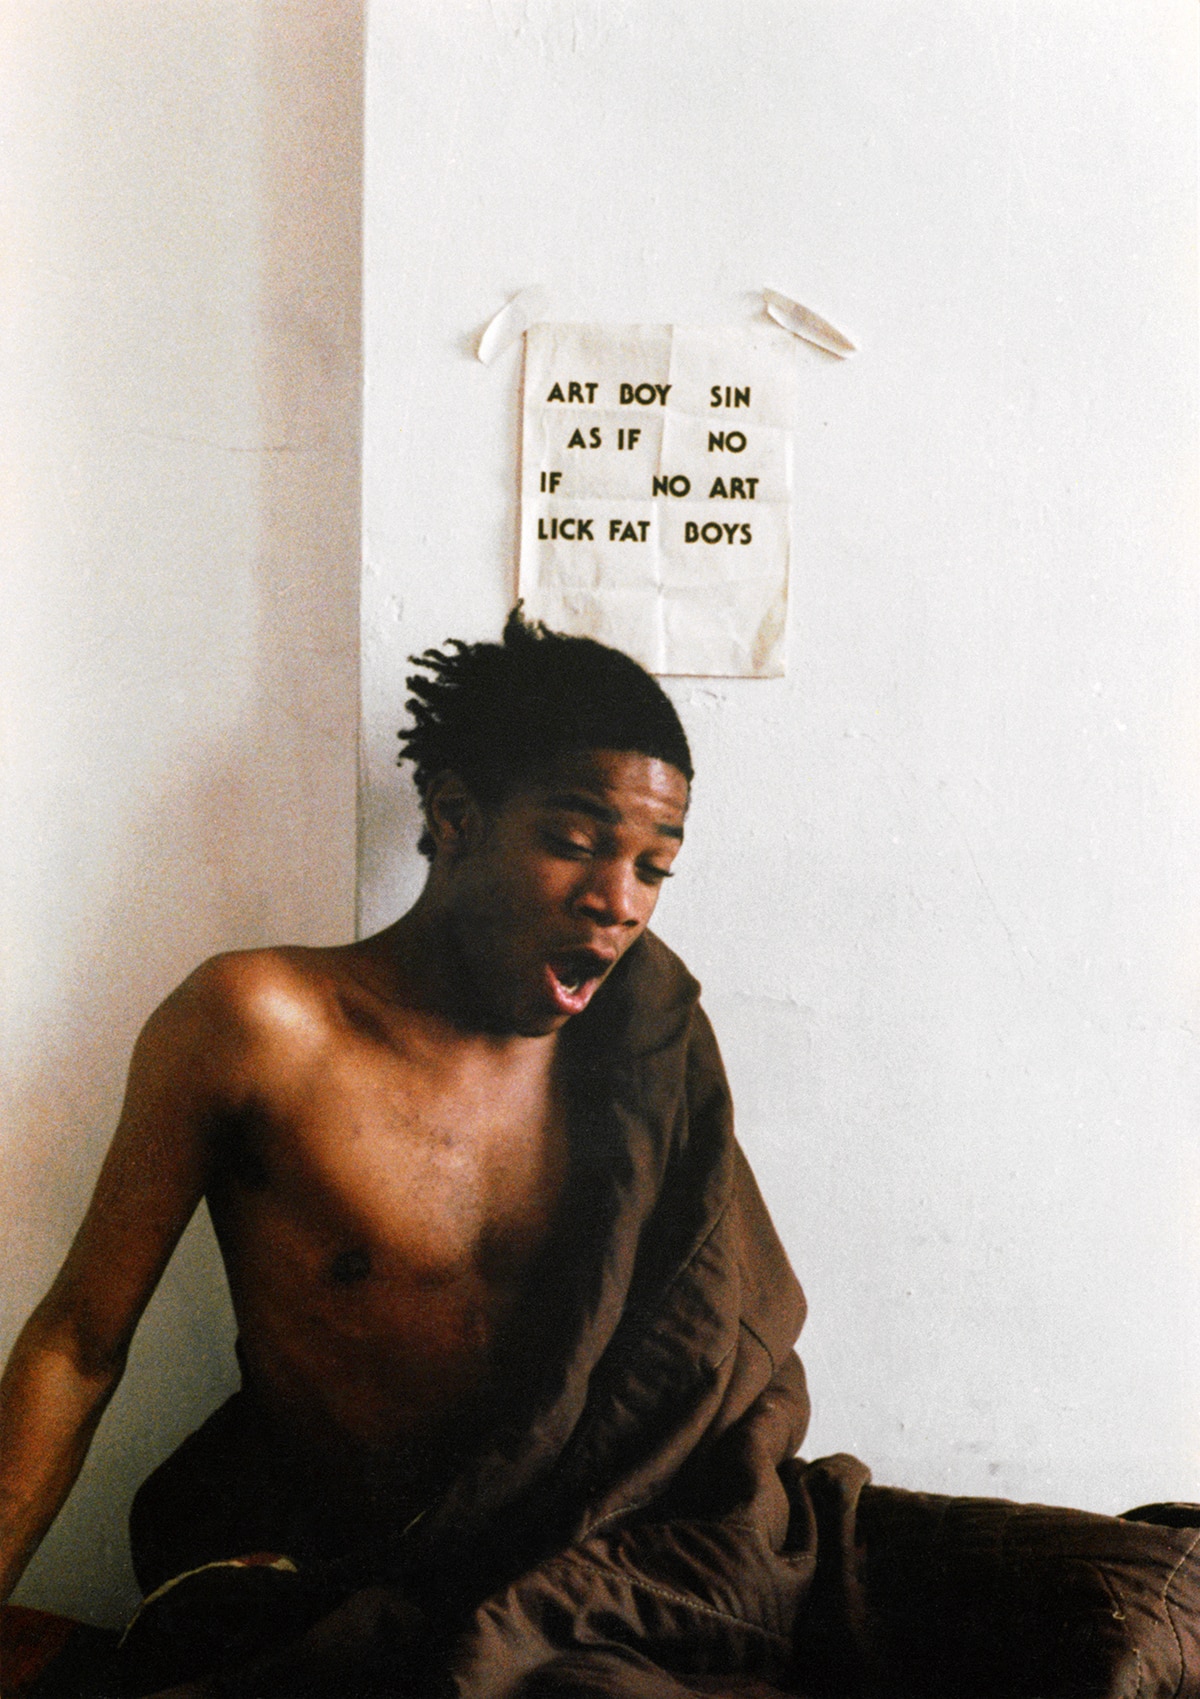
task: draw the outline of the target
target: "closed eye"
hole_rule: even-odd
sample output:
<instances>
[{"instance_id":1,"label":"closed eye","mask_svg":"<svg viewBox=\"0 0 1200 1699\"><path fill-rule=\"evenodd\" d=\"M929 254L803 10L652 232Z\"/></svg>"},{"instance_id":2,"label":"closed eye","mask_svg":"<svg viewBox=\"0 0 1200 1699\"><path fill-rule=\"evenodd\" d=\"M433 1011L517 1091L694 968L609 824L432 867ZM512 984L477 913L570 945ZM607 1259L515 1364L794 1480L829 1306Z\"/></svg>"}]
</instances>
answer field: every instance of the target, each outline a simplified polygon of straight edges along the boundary
<instances>
[{"instance_id":1,"label":"closed eye","mask_svg":"<svg viewBox=\"0 0 1200 1699\"><path fill-rule=\"evenodd\" d=\"M568 859L582 860L590 857L593 852L592 845L552 834L546 833L544 839L547 845L554 853Z\"/></svg>"}]
</instances>

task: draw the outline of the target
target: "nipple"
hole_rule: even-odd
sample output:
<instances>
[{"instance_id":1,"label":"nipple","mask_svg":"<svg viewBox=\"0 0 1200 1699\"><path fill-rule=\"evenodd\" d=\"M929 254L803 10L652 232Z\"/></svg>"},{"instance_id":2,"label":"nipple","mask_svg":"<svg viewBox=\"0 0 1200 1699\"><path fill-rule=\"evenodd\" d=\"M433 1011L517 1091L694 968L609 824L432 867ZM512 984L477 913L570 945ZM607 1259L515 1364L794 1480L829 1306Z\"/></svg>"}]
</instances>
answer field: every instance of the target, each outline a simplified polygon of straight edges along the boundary
<instances>
[{"instance_id":1,"label":"nipple","mask_svg":"<svg viewBox=\"0 0 1200 1699\"><path fill-rule=\"evenodd\" d=\"M362 1248L352 1248L339 1253L330 1264L329 1275L334 1284L344 1286L360 1285L371 1274L371 1260L368 1252Z\"/></svg>"}]
</instances>

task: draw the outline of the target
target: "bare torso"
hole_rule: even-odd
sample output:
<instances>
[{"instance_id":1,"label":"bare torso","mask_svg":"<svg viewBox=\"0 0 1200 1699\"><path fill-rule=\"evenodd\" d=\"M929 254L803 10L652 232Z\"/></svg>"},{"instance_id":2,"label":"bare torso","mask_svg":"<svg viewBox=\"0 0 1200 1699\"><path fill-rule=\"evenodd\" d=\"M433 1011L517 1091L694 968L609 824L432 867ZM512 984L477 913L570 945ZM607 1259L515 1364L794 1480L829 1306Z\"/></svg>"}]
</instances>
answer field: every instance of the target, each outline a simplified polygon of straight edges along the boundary
<instances>
[{"instance_id":1,"label":"bare torso","mask_svg":"<svg viewBox=\"0 0 1200 1699\"><path fill-rule=\"evenodd\" d=\"M233 974L243 982L244 1061L212 1121L208 1201L228 1273L246 1367L258 1397L295 1444L339 1474L399 1472L398 1489L419 1499L424 1486L414 1460L434 1456L445 1436L471 1424L490 1394L498 1350L523 1294L531 1264L550 1231L566 1170L565 1112L554 1036L504 1044L449 1032L444 1023L379 995L366 957L351 949L266 952L241 959Z\"/></svg>"},{"instance_id":2,"label":"bare torso","mask_svg":"<svg viewBox=\"0 0 1200 1699\"><path fill-rule=\"evenodd\" d=\"M120 1380L138 1321L201 1197L206 1195L226 1263L251 1396L238 1408L253 1422L241 1434L254 1454L304 1518L311 1493L319 1548L359 1534L363 1507L393 1531L398 1513L427 1506L482 1430L556 1353L551 1334L569 1323L569 1274L580 1252L568 1220L566 1052L558 1042L645 928L682 837L689 788L684 773L658 757L602 748L560 752L487 809L450 767L432 777L423 801L431 871L413 909L374 938L338 949L254 951L214 958L191 975L151 1015L135 1044L121 1115L83 1221L55 1281L21 1333L0 1387L0 1598L6 1596L67 1495L104 1407Z\"/></svg>"}]
</instances>

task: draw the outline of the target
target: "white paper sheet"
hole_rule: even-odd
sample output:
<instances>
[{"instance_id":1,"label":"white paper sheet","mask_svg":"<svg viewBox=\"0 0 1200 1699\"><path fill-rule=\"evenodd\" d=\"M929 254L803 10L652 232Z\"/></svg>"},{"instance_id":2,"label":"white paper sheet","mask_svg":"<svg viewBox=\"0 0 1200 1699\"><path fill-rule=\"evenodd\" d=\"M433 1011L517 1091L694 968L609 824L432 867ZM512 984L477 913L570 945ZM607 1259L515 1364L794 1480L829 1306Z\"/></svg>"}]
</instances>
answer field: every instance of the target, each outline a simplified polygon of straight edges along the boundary
<instances>
[{"instance_id":1,"label":"white paper sheet","mask_svg":"<svg viewBox=\"0 0 1200 1699\"><path fill-rule=\"evenodd\" d=\"M783 673L792 483L791 430L795 413L796 343L786 332L767 327L706 329L676 326L610 326L541 323L526 335L522 472L522 525L519 588L529 614L558 629L591 636L625 650L657 674L777 677Z\"/></svg>"}]
</instances>

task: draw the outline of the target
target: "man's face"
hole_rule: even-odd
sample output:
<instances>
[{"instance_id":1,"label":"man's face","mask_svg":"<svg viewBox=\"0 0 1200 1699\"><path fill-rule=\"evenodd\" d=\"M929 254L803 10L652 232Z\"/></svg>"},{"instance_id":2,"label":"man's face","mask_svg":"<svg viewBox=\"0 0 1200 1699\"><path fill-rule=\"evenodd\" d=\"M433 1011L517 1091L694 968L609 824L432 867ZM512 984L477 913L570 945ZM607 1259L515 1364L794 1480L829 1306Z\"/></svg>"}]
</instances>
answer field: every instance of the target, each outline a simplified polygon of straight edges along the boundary
<instances>
[{"instance_id":1,"label":"man's face","mask_svg":"<svg viewBox=\"0 0 1200 1699\"><path fill-rule=\"evenodd\" d=\"M484 830L454 862L452 920L460 955L487 1023L495 1030L532 1035L552 1033L585 1008L614 965L645 929L682 840L689 785L680 771L664 761L634 753L601 750L563 757L512 793L485 820Z\"/></svg>"}]
</instances>

